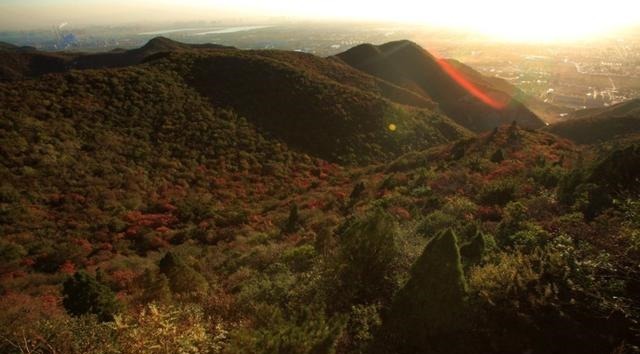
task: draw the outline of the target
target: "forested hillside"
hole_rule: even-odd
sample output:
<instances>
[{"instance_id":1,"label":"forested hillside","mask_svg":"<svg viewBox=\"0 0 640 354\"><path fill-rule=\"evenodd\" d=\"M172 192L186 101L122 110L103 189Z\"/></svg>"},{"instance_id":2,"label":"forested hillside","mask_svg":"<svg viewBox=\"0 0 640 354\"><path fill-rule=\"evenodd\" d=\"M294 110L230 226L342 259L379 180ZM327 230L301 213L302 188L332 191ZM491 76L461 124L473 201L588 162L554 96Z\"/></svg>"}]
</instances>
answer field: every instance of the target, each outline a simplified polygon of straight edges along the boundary
<instances>
[{"instance_id":1,"label":"forested hillside","mask_svg":"<svg viewBox=\"0 0 640 354\"><path fill-rule=\"evenodd\" d=\"M441 114L431 110L399 105L387 100L374 90L368 91L334 81L331 77L305 69L305 65L297 65L299 56L293 53L282 59L242 52L215 51L168 57L167 63L178 66L175 70L183 73L189 83L216 106L230 107L265 131L307 152L333 162L352 163L370 163L391 158L405 152L435 145L469 135L468 131ZM348 73L354 70L344 66L339 68Z\"/></svg>"},{"instance_id":2,"label":"forested hillside","mask_svg":"<svg viewBox=\"0 0 640 354\"><path fill-rule=\"evenodd\" d=\"M637 353L640 342L640 147L630 139L624 145L593 148L514 122L474 134L445 115L434 101L406 87L356 70L340 60L280 51L248 51L210 46L184 47L165 41L154 42L168 46L133 65L64 71L0 82L0 353L408 353Z\"/></svg>"},{"instance_id":3,"label":"forested hillside","mask_svg":"<svg viewBox=\"0 0 640 354\"><path fill-rule=\"evenodd\" d=\"M411 41L396 41L377 46L369 44L362 44L336 56L353 67L412 91L437 102L442 110L457 123L475 132L482 132L499 125L515 121L526 127L539 128L545 123L514 97L512 92L508 92L472 69L450 60L435 57L430 53Z\"/></svg>"}]
</instances>

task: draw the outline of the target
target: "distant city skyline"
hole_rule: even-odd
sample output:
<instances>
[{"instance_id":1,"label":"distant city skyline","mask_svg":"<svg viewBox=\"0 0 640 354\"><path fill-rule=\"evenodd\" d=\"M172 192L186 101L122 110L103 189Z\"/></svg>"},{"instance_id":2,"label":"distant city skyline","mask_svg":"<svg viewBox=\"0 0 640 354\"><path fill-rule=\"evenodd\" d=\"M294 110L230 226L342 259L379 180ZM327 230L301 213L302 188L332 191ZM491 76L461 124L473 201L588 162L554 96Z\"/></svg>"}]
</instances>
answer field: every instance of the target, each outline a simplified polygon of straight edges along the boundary
<instances>
[{"instance_id":1,"label":"distant city skyline","mask_svg":"<svg viewBox=\"0 0 640 354\"><path fill-rule=\"evenodd\" d=\"M103 25L114 25L159 22L202 21L241 19L248 21L266 21L270 19L365 20L412 23L468 30L503 39L519 41L542 41L569 40L594 36L626 26L640 25L640 2L632 0L611 0L606 2L591 0L582 1L574 0L562 1L556 0L519 1L491 0L434 1L398 0L382 4L368 1L310 0L306 1L286 0L182 0L136 0L127 1L85 0L80 2L68 0L1 0L0 5L0 30L21 30L45 28L68 22L72 26Z\"/></svg>"}]
</instances>

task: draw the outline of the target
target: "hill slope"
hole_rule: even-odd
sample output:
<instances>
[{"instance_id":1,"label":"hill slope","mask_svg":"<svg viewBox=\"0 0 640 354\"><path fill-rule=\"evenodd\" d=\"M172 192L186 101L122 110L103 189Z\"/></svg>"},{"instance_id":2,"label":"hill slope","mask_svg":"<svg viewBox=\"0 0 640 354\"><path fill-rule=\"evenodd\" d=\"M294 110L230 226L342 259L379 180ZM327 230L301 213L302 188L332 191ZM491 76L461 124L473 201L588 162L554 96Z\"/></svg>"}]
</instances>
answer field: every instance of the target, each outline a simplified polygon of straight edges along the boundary
<instances>
[{"instance_id":1,"label":"hill slope","mask_svg":"<svg viewBox=\"0 0 640 354\"><path fill-rule=\"evenodd\" d=\"M291 52L274 52L227 50L172 53L164 59L153 63L179 72L203 95L209 98L214 106L230 107L263 130L295 147L314 155L334 162L351 163L368 163L388 159L413 149L431 146L466 136L469 132L442 115L430 110L395 104L380 95L384 94L375 81L362 81L352 86L354 79L361 79L362 75L349 67L319 60L315 64L310 62L308 55ZM332 70L326 70L318 64L331 66ZM388 130L392 123L395 129Z\"/></svg>"},{"instance_id":2,"label":"hill slope","mask_svg":"<svg viewBox=\"0 0 640 354\"><path fill-rule=\"evenodd\" d=\"M234 241L242 230L254 235L274 229L288 209L292 197L308 193L304 204L318 203L318 196L332 196L334 188L349 188L350 180L340 167L292 150L280 141L262 134L250 123L233 112L213 107L178 75L163 68L143 67L75 72L0 85L0 224L2 263L0 269L1 305L0 331L4 336L10 329L5 303L11 303L13 288L11 277L16 268L9 268L13 256L6 257L8 248L27 250L34 273L52 275L71 263L73 270L97 265L109 268L117 258L137 259L145 263L154 262L154 254L172 245L197 242L203 246ZM13 353L4 340L0 344L1 352ZM121 270L127 271L137 268L127 266Z\"/></svg>"},{"instance_id":3,"label":"hill slope","mask_svg":"<svg viewBox=\"0 0 640 354\"><path fill-rule=\"evenodd\" d=\"M468 131L446 117L431 110L437 105L428 99L408 90L358 71L335 59L325 59L306 54L281 51L244 51L212 44L194 45L180 43L159 36L139 49L86 55L82 54L0 51L2 79L15 80L42 75L51 72L63 72L73 69L128 67L147 62L152 66L178 73L215 106L229 108L247 118L261 130L289 144L293 147L330 161L348 163L366 163L393 158L412 149L428 147L468 135ZM392 123L395 128L392 132L388 128Z\"/></svg>"},{"instance_id":4,"label":"hill slope","mask_svg":"<svg viewBox=\"0 0 640 354\"><path fill-rule=\"evenodd\" d=\"M8 43L4 42L0 42L0 50L9 51L34 51L37 49L36 48L29 46L18 46Z\"/></svg>"},{"instance_id":5,"label":"hill slope","mask_svg":"<svg viewBox=\"0 0 640 354\"><path fill-rule=\"evenodd\" d=\"M378 46L363 44L336 56L353 67L413 91L437 102L446 114L460 124L476 132L487 130L514 120L525 127L534 128L542 127L544 123L534 114L512 97L485 82L481 84L468 79L464 72L459 71L447 61L439 60L413 42L407 41L397 41Z\"/></svg>"},{"instance_id":6,"label":"hill slope","mask_svg":"<svg viewBox=\"0 0 640 354\"><path fill-rule=\"evenodd\" d=\"M9 44L0 44L0 81L10 81L39 76L48 73L64 72L73 69L89 69L123 67L139 64L148 58L159 53L175 51L185 51L199 49L230 49L231 47L213 44L187 44L178 42L162 37L158 37L151 40L143 47L130 50L116 50L109 52L93 54L62 52L51 53L38 51L34 48L28 47L19 47Z\"/></svg>"},{"instance_id":7,"label":"hill slope","mask_svg":"<svg viewBox=\"0 0 640 354\"><path fill-rule=\"evenodd\" d=\"M469 80L479 87L490 87L505 93L522 103L535 114L547 123L554 123L560 119L560 114L567 112L567 109L547 103L527 94L507 81L501 78L485 76L468 66L454 59L445 59L446 62L462 73Z\"/></svg>"},{"instance_id":8,"label":"hill slope","mask_svg":"<svg viewBox=\"0 0 640 354\"><path fill-rule=\"evenodd\" d=\"M38 76L49 73L62 72L68 70L70 63L72 59L69 55L60 53L47 53L28 50L24 51L13 48L0 48L0 82L7 81L13 81Z\"/></svg>"},{"instance_id":9,"label":"hill slope","mask_svg":"<svg viewBox=\"0 0 640 354\"><path fill-rule=\"evenodd\" d=\"M550 132L569 139L581 144L589 144L612 141L634 136L640 134L640 99L636 99L605 108L583 110L575 112L565 121L554 124L545 129Z\"/></svg>"},{"instance_id":10,"label":"hill slope","mask_svg":"<svg viewBox=\"0 0 640 354\"><path fill-rule=\"evenodd\" d=\"M189 51L199 49L232 49L232 47L214 44L188 44L174 41L164 37L157 37L152 39L144 46L136 49L104 53L77 55L70 66L75 69L88 69L117 67L121 67L135 65L141 63L148 58L159 53L183 51Z\"/></svg>"},{"instance_id":11,"label":"hill slope","mask_svg":"<svg viewBox=\"0 0 640 354\"><path fill-rule=\"evenodd\" d=\"M58 52L54 53L42 52L30 47L19 47L6 43L0 43L0 81L11 81L34 77L49 73L62 72L74 69L90 69L124 67L138 64L151 60L161 58L170 52L181 52L197 50L214 50L233 49L233 47L214 44L189 44L177 42L164 37L155 37L142 47L130 50L118 49L108 52L91 54ZM253 51L252 54L271 58L282 61L293 60L299 69L308 71L326 76L340 83L383 96L397 103L423 108L435 108L437 104L425 97L406 89L380 79L352 69L336 58L321 58L310 54L296 53L295 58L291 58L291 53L283 51Z\"/></svg>"}]
</instances>

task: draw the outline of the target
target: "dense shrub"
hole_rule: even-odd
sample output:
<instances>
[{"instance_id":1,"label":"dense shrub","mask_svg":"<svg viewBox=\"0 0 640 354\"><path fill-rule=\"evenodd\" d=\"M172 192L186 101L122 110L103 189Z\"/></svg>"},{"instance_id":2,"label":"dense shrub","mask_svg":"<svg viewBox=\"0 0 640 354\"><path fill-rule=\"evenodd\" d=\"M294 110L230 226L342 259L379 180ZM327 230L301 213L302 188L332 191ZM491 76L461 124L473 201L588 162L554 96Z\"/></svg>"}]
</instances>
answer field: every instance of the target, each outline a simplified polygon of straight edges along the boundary
<instances>
[{"instance_id":1,"label":"dense shrub","mask_svg":"<svg viewBox=\"0 0 640 354\"><path fill-rule=\"evenodd\" d=\"M450 228L456 232L464 233L468 227L473 227L474 225L471 219L476 211L477 207L473 202L466 198L460 197L447 199L444 205L439 209L434 211L426 216L420 223L417 228L418 232L426 236L437 234ZM475 236L474 232L468 236Z\"/></svg>"},{"instance_id":2,"label":"dense shrub","mask_svg":"<svg viewBox=\"0 0 640 354\"><path fill-rule=\"evenodd\" d=\"M382 324L382 320L380 314L380 306L376 304L372 305L356 305L351 308L349 312L345 328L338 342L339 352L344 352L356 354L362 353L363 354L371 352L371 347L375 345L374 339L375 334L379 331Z\"/></svg>"},{"instance_id":3,"label":"dense shrub","mask_svg":"<svg viewBox=\"0 0 640 354\"><path fill-rule=\"evenodd\" d=\"M20 260L25 256L26 256L27 252L21 245L8 241L4 240L0 240L0 263L4 266L8 266Z\"/></svg>"},{"instance_id":4,"label":"dense shrub","mask_svg":"<svg viewBox=\"0 0 640 354\"><path fill-rule=\"evenodd\" d=\"M498 149L491 155L490 160L495 163L499 163L503 161L505 158L503 149Z\"/></svg>"},{"instance_id":5,"label":"dense shrub","mask_svg":"<svg viewBox=\"0 0 640 354\"><path fill-rule=\"evenodd\" d=\"M277 308L265 305L258 305L256 309L259 328L242 330L232 335L228 350L229 353L284 354L302 354L306 353L329 354L335 353L336 342L344 326L342 318L328 318L320 312L307 309L288 317Z\"/></svg>"},{"instance_id":6,"label":"dense shrub","mask_svg":"<svg viewBox=\"0 0 640 354\"><path fill-rule=\"evenodd\" d=\"M565 171L561 167L556 165L552 166L544 165L546 166L537 167L533 168L531 174L534 180L541 185L547 188L553 188L557 186L564 176Z\"/></svg>"},{"instance_id":7,"label":"dense shrub","mask_svg":"<svg viewBox=\"0 0 640 354\"><path fill-rule=\"evenodd\" d=\"M221 353L227 338L227 331L221 324L213 322L204 315L202 309L192 304L177 306L166 306L150 304L138 313L116 316L114 327L116 340L119 350L124 353L163 354L177 353L192 354L212 354Z\"/></svg>"},{"instance_id":8,"label":"dense shrub","mask_svg":"<svg viewBox=\"0 0 640 354\"><path fill-rule=\"evenodd\" d=\"M71 314L77 316L88 314L95 314L100 321L111 321L120 308L120 305L111 289L97 280L86 272L81 271L76 273L63 284L63 293L64 297L63 302L65 309Z\"/></svg>"},{"instance_id":9,"label":"dense shrub","mask_svg":"<svg viewBox=\"0 0 640 354\"><path fill-rule=\"evenodd\" d=\"M172 296L170 282L166 275L162 273L158 273L154 271L147 269L140 278L142 290L140 297L140 301L143 303L166 303L171 300Z\"/></svg>"},{"instance_id":10,"label":"dense shrub","mask_svg":"<svg viewBox=\"0 0 640 354\"><path fill-rule=\"evenodd\" d=\"M486 205L498 205L502 206L513 200L515 197L516 189L516 185L515 181L509 180L497 180L499 181L492 182L483 188L480 192L478 198L480 202Z\"/></svg>"},{"instance_id":11,"label":"dense shrub","mask_svg":"<svg viewBox=\"0 0 640 354\"><path fill-rule=\"evenodd\" d=\"M142 65L114 70L92 70L0 85L0 290L0 353L218 353L353 353L380 352L501 353L530 352L609 353L638 346L640 239L637 148L602 154L595 149L575 146L548 134L511 127L495 129L493 133L422 150L467 134L437 113L390 104L374 89L379 81L344 69L339 60L272 51L184 52L165 53ZM118 323L102 322L112 317L113 293L105 284L118 290L117 298L131 312L117 312ZM109 275L67 280L74 270L104 268ZM354 168L351 163L373 164Z\"/></svg>"},{"instance_id":12,"label":"dense shrub","mask_svg":"<svg viewBox=\"0 0 640 354\"><path fill-rule=\"evenodd\" d=\"M355 304L371 304L377 301L388 301L397 287L396 276L399 253L397 244L398 230L395 219L380 208L361 218L349 221L338 231L338 243L337 275L336 298L330 300L341 303L347 308Z\"/></svg>"},{"instance_id":13,"label":"dense shrub","mask_svg":"<svg viewBox=\"0 0 640 354\"><path fill-rule=\"evenodd\" d=\"M465 244L460 247L460 253L465 265L474 265L480 263L485 253L487 247L485 237L483 233L478 231L474 237L469 242Z\"/></svg>"},{"instance_id":14,"label":"dense shrub","mask_svg":"<svg viewBox=\"0 0 640 354\"><path fill-rule=\"evenodd\" d=\"M310 270L314 262L316 255L315 248L311 245L305 245L303 246L297 247L287 250L283 255L283 259L289 266L294 272L301 272Z\"/></svg>"},{"instance_id":15,"label":"dense shrub","mask_svg":"<svg viewBox=\"0 0 640 354\"><path fill-rule=\"evenodd\" d=\"M160 260L159 267L161 273L168 278L172 292L179 294L201 294L207 291L209 285L204 277L185 262L185 260L174 252L167 252L164 257Z\"/></svg>"},{"instance_id":16,"label":"dense shrub","mask_svg":"<svg viewBox=\"0 0 640 354\"><path fill-rule=\"evenodd\" d=\"M283 231L286 233L291 233L296 231L300 226L301 221L300 218L297 204L293 203L295 204L292 204L289 211L289 215L284 226Z\"/></svg>"}]
</instances>

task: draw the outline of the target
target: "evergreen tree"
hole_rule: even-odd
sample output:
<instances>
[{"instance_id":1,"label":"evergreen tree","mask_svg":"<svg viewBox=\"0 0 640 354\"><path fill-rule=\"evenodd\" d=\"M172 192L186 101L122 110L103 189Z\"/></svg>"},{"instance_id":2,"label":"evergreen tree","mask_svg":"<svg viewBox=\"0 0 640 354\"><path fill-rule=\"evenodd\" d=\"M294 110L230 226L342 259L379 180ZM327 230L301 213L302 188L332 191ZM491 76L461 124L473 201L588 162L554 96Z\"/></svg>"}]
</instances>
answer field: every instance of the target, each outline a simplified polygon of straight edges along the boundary
<instances>
[{"instance_id":1,"label":"evergreen tree","mask_svg":"<svg viewBox=\"0 0 640 354\"><path fill-rule=\"evenodd\" d=\"M76 273L63 284L63 304L68 313L77 316L88 314L95 314L100 321L111 321L114 315L118 312L120 305L111 289L97 280L86 272L81 271Z\"/></svg>"},{"instance_id":2,"label":"evergreen tree","mask_svg":"<svg viewBox=\"0 0 640 354\"><path fill-rule=\"evenodd\" d=\"M499 163L503 161L505 158L503 149L497 149L492 155L490 159L491 161L495 163Z\"/></svg>"},{"instance_id":3,"label":"evergreen tree","mask_svg":"<svg viewBox=\"0 0 640 354\"><path fill-rule=\"evenodd\" d=\"M157 302L164 303L170 301L172 296L169 280L164 274L159 274L148 269L146 269L142 277L142 282L143 292L141 298L143 303Z\"/></svg>"},{"instance_id":4,"label":"evergreen tree","mask_svg":"<svg viewBox=\"0 0 640 354\"><path fill-rule=\"evenodd\" d=\"M437 236L427 244L422 254L415 263L411 272L411 277L404 287L399 291L393 303L386 326L387 332L391 334L393 347L401 353L420 353L432 350L452 334L462 329L464 324L466 285L456 236L450 229Z\"/></svg>"},{"instance_id":5,"label":"evergreen tree","mask_svg":"<svg viewBox=\"0 0 640 354\"><path fill-rule=\"evenodd\" d=\"M287 233L293 233L299 228L300 220L297 203L296 205L295 203L291 205L289 214L285 227L284 232Z\"/></svg>"},{"instance_id":6,"label":"evergreen tree","mask_svg":"<svg viewBox=\"0 0 640 354\"><path fill-rule=\"evenodd\" d=\"M316 236L314 247L317 253L321 255L326 256L329 252L332 246L333 230L330 226L324 225L318 232Z\"/></svg>"},{"instance_id":7,"label":"evergreen tree","mask_svg":"<svg viewBox=\"0 0 640 354\"><path fill-rule=\"evenodd\" d=\"M179 256L172 252L167 252L161 260L159 264L160 272L168 278L169 284L172 292L176 294L184 294L205 293L209 285L203 275L198 272L189 265Z\"/></svg>"},{"instance_id":8,"label":"evergreen tree","mask_svg":"<svg viewBox=\"0 0 640 354\"><path fill-rule=\"evenodd\" d=\"M337 290L341 293L336 295L349 306L353 304L365 304L380 301L388 301L396 288L396 275L399 253L396 242L398 235L398 229L394 218L383 210L379 209L364 218L353 220L342 227L339 233L338 267L339 285Z\"/></svg>"},{"instance_id":9,"label":"evergreen tree","mask_svg":"<svg viewBox=\"0 0 640 354\"><path fill-rule=\"evenodd\" d=\"M357 200L362 194L365 190L365 187L364 182L361 181L355 185L350 195L350 200L353 202Z\"/></svg>"},{"instance_id":10,"label":"evergreen tree","mask_svg":"<svg viewBox=\"0 0 640 354\"><path fill-rule=\"evenodd\" d=\"M464 261L465 265L473 265L477 264L481 261L485 251L486 245L484 236L482 232L478 231L471 241L460 248L460 253Z\"/></svg>"},{"instance_id":11,"label":"evergreen tree","mask_svg":"<svg viewBox=\"0 0 640 354\"><path fill-rule=\"evenodd\" d=\"M169 251L165 255L159 262L159 269L161 273L166 275L170 273L176 269L181 267L185 267L188 265L184 261L180 256L173 252Z\"/></svg>"},{"instance_id":12,"label":"evergreen tree","mask_svg":"<svg viewBox=\"0 0 640 354\"><path fill-rule=\"evenodd\" d=\"M510 125L508 129L508 134L507 141L511 146L515 146L516 144L520 142L521 138L520 130L518 125L516 121L514 120Z\"/></svg>"}]
</instances>

